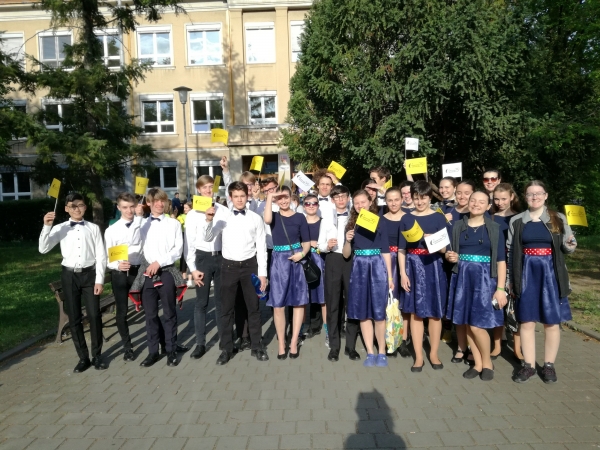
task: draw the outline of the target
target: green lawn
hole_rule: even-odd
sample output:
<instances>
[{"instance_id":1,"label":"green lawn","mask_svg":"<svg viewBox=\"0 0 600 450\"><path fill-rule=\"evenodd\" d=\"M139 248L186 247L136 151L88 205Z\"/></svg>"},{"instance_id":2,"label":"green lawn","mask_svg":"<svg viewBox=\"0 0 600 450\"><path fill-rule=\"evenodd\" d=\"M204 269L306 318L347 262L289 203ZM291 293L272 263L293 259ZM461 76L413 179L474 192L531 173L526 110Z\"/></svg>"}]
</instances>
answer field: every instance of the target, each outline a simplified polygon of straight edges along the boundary
<instances>
[{"instance_id":1,"label":"green lawn","mask_svg":"<svg viewBox=\"0 0 600 450\"><path fill-rule=\"evenodd\" d=\"M599 332L600 332L600 236L583 236L578 238L578 249L571 255L567 256L567 264L573 290L569 300L572 307L573 319L576 323L587 326Z\"/></svg>"}]
</instances>

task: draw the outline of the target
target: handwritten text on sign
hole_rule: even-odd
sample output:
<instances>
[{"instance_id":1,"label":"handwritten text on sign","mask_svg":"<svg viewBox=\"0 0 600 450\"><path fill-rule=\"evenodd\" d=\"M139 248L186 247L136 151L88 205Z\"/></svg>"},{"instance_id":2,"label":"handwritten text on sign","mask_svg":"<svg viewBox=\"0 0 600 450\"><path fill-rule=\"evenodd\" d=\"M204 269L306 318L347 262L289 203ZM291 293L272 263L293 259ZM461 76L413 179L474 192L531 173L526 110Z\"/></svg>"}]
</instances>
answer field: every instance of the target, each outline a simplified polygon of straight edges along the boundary
<instances>
[{"instance_id":1,"label":"handwritten text on sign","mask_svg":"<svg viewBox=\"0 0 600 450\"><path fill-rule=\"evenodd\" d=\"M421 158L408 159L405 161L406 171L407 174L418 174L427 173L427 160L426 156Z\"/></svg>"},{"instance_id":2,"label":"handwritten text on sign","mask_svg":"<svg viewBox=\"0 0 600 450\"><path fill-rule=\"evenodd\" d=\"M405 138L405 150L408 151L418 151L419 143L419 139L417 138Z\"/></svg>"},{"instance_id":3,"label":"handwritten text on sign","mask_svg":"<svg viewBox=\"0 0 600 450\"><path fill-rule=\"evenodd\" d=\"M333 173L337 178L341 180L343 176L346 172L346 169L338 163L334 161L332 161L329 166L327 170L329 172Z\"/></svg>"},{"instance_id":4,"label":"handwritten text on sign","mask_svg":"<svg viewBox=\"0 0 600 450\"><path fill-rule=\"evenodd\" d=\"M225 130L217 128L215 128L211 130L211 142L221 142L227 145L228 141L228 132Z\"/></svg>"},{"instance_id":5,"label":"handwritten text on sign","mask_svg":"<svg viewBox=\"0 0 600 450\"><path fill-rule=\"evenodd\" d=\"M212 197L206 197L194 195L193 198L193 209L198 211L200 212L204 212L211 208L212 204Z\"/></svg>"},{"instance_id":6,"label":"handwritten text on sign","mask_svg":"<svg viewBox=\"0 0 600 450\"><path fill-rule=\"evenodd\" d=\"M446 247L450 244L449 236L446 228L444 227L443 229L425 238L425 242L430 253L434 253Z\"/></svg>"},{"instance_id":7,"label":"handwritten text on sign","mask_svg":"<svg viewBox=\"0 0 600 450\"><path fill-rule=\"evenodd\" d=\"M424 233L422 229L416 220L415 221L413 227L409 230L405 231L401 231L407 242L418 242L423 237Z\"/></svg>"},{"instance_id":8,"label":"handwritten text on sign","mask_svg":"<svg viewBox=\"0 0 600 450\"><path fill-rule=\"evenodd\" d=\"M314 182L309 178L301 171L299 171L294 177L292 180L302 191L307 192L311 189L310 188L314 185Z\"/></svg>"},{"instance_id":9,"label":"handwritten text on sign","mask_svg":"<svg viewBox=\"0 0 600 450\"><path fill-rule=\"evenodd\" d=\"M455 163L451 164L446 164L442 165L442 173L443 177L447 177L448 176L456 178L462 178L462 163Z\"/></svg>"},{"instance_id":10,"label":"handwritten text on sign","mask_svg":"<svg viewBox=\"0 0 600 450\"><path fill-rule=\"evenodd\" d=\"M135 182L135 194L141 195L145 195L149 183L149 179L147 178L140 177L136 177Z\"/></svg>"},{"instance_id":11,"label":"handwritten text on sign","mask_svg":"<svg viewBox=\"0 0 600 450\"><path fill-rule=\"evenodd\" d=\"M58 198L60 190L61 183L62 182L57 179L53 179L53 180L50 187L48 191L48 196L55 198Z\"/></svg>"},{"instance_id":12,"label":"handwritten text on sign","mask_svg":"<svg viewBox=\"0 0 600 450\"><path fill-rule=\"evenodd\" d=\"M264 157L262 156L254 156L250 167L248 170L261 172L264 161Z\"/></svg>"},{"instance_id":13,"label":"handwritten text on sign","mask_svg":"<svg viewBox=\"0 0 600 450\"><path fill-rule=\"evenodd\" d=\"M570 226L575 225L583 226L587 227L588 225L587 219L584 207L575 205L565 205L565 210L567 221Z\"/></svg>"},{"instance_id":14,"label":"handwritten text on sign","mask_svg":"<svg viewBox=\"0 0 600 450\"><path fill-rule=\"evenodd\" d=\"M359 214L356 225L360 226L372 232L376 231L379 220L379 216L370 212L366 209L362 209Z\"/></svg>"},{"instance_id":15,"label":"handwritten text on sign","mask_svg":"<svg viewBox=\"0 0 600 450\"><path fill-rule=\"evenodd\" d=\"M117 261L128 261L128 244L123 244L121 245L113 246L108 249L108 255L110 263Z\"/></svg>"}]
</instances>

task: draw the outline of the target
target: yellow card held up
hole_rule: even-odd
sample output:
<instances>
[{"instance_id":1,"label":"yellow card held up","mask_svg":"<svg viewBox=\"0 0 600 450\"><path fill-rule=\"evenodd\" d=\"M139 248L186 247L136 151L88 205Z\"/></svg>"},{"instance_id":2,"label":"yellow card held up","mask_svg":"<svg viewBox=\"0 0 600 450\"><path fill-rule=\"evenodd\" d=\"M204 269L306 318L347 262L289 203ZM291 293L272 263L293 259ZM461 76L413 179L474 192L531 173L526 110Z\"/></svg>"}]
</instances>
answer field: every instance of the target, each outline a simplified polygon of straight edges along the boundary
<instances>
[{"instance_id":1,"label":"yellow card held up","mask_svg":"<svg viewBox=\"0 0 600 450\"><path fill-rule=\"evenodd\" d=\"M346 169L335 161L332 161L329 166L327 170L328 171L333 173L337 178L341 180L341 179L346 172Z\"/></svg>"},{"instance_id":2,"label":"yellow card held up","mask_svg":"<svg viewBox=\"0 0 600 450\"><path fill-rule=\"evenodd\" d=\"M213 189L213 193L217 193L219 192L219 188L221 181L221 177L220 175L216 175L214 179Z\"/></svg>"},{"instance_id":3,"label":"yellow card held up","mask_svg":"<svg viewBox=\"0 0 600 450\"><path fill-rule=\"evenodd\" d=\"M110 263L117 261L128 261L128 244L123 244L121 245L113 246L108 249L108 255Z\"/></svg>"},{"instance_id":4,"label":"yellow card held up","mask_svg":"<svg viewBox=\"0 0 600 450\"><path fill-rule=\"evenodd\" d=\"M372 232L376 231L379 220L379 216L365 209L362 209L359 214L357 220L356 225L360 226Z\"/></svg>"},{"instance_id":5,"label":"yellow card held up","mask_svg":"<svg viewBox=\"0 0 600 450\"><path fill-rule=\"evenodd\" d=\"M427 173L427 160L426 156L421 158L407 159L405 163L406 163L406 174L416 174Z\"/></svg>"},{"instance_id":6,"label":"yellow card held up","mask_svg":"<svg viewBox=\"0 0 600 450\"><path fill-rule=\"evenodd\" d=\"M262 171L262 167L264 162L264 157L262 156L254 156L250 167L249 170L253 171L252 170L260 172Z\"/></svg>"},{"instance_id":7,"label":"yellow card held up","mask_svg":"<svg viewBox=\"0 0 600 450\"><path fill-rule=\"evenodd\" d=\"M392 176L389 177L391 178L387 181L386 182L383 187L387 190L387 189L391 188L393 183L392 180Z\"/></svg>"},{"instance_id":8,"label":"yellow card held up","mask_svg":"<svg viewBox=\"0 0 600 450\"><path fill-rule=\"evenodd\" d=\"M401 231L405 238L407 242L417 242L422 239L424 233L422 229L416 220L415 221L413 227L409 230L405 231Z\"/></svg>"},{"instance_id":9,"label":"yellow card held up","mask_svg":"<svg viewBox=\"0 0 600 450\"><path fill-rule=\"evenodd\" d=\"M227 145L228 141L228 131L222 129L216 128L215 128L211 130L211 142L221 142Z\"/></svg>"},{"instance_id":10,"label":"yellow card held up","mask_svg":"<svg viewBox=\"0 0 600 450\"><path fill-rule=\"evenodd\" d=\"M204 212L210 208L212 207L212 197L206 197L194 195L193 198L193 209L198 211L200 212Z\"/></svg>"},{"instance_id":11,"label":"yellow card held up","mask_svg":"<svg viewBox=\"0 0 600 450\"><path fill-rule=\"evenodd\" d=\"M587 216L586 218L585 208L581 206L573 205L565 205L565 211L567 219L568 225L572 226L575 225L588 227Z\"/></svg>"},{"instance_id":12,"label":"yellow card held up","mask_svg":"<svg viewBox=\"0 0 600 450\"><path fill-rule=\"evenodd\" d=\"M53 179L53 180L47 194L52 197L58 199L59 194L61 185L61 181L57 179Z\"/></svg>"},{"instance_id":13,"label":"yellow card held up","mask_svg":"<svg viewBox=\"0 0 600 450\"><path fill-rule=\"evenodd\" d=\"M135 184L135 194L140 195L145 195L148 187L149 179L147 178L140 177L136 177Z\"/></svg>"}]
</instances>

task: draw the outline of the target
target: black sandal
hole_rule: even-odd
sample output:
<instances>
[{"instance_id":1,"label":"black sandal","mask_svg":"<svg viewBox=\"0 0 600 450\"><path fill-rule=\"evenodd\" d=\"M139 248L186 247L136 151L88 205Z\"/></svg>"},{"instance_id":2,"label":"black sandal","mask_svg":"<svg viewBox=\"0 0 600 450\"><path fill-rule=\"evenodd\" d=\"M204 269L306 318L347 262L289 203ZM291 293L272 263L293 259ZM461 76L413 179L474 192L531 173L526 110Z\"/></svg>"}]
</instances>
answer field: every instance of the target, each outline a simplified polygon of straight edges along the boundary
<instances>
[{"instance_id":1,"label":"black sandal","mask_svg":"<svg viewBox=\"0 0 600 450\"><path fill-rule=\"evenodd\" d=\"M454 355L451 360L452 363L460 363L467 358L468 354L468 350L464 351L463 351L459 349ZM462 356L460 357L455 356L460 353L462 353Z\"/></svg>"}]
</instances>

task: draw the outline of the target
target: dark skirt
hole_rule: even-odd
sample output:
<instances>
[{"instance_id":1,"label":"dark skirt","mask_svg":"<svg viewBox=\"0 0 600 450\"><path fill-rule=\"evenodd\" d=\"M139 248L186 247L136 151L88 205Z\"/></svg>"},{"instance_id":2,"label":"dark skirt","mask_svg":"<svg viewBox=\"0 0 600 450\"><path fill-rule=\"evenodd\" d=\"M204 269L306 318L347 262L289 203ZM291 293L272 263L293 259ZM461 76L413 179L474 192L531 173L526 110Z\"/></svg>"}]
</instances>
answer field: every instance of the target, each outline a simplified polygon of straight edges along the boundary
<instances>
[{"instance_id":1,"label":"dark skirt","mask_svg":"<svg viewBox=\"0 0 600 450\"><path fill-rule=\"evenodd\" d=\"M439 253L424 255L419 255L408 253L406 255L406 271L410 284L410 292L401 291L400 296L400 307L402 312L413 314L421 318L442 318L444 315L444 310L447 300L447 279L442 266L442 258Z\"/></svg>"},{"instance_id":2,"label":"dark skirt","mask_svg":"<svg viewBox=\"0 0 600 450\"><path fill-rule=\"evenodd\" d=\"M539 322L545 324L558 324L572 319L568 298L560 298L558 287L553 265L552 255L542 256L536 256L524 255L522 281L522 293L516 305L516 314L518 322Z\"/></svg>"},{"instance_id":3,"label":"dark skirt","mask_svg":"<svg viewBox=\"0 0 600 450\"><path fill-rule=\"evenodd\" d=\"M352 269L350 277L350 286L348 295L347 312L348 319L364 320L369 319L380 321L386 319L386 312L388 291L387 270L383 257L380 255L366 256L358 256L354 255Z\"/></svg>"},{"instance_id":4,"label":"dark skirt","mask_svg":"<svg viewBox=\"0 0 600 450\"><path fill-rule=\"evenodd\" d=\"M400 296L400 288L401 290L400 279L397 252L390 252L391 262L391 266L393 282L394 284L393 295L395 299L399 300Z\"/></svg>"},{"instance_id":5,"label":"dark skirt","mask_svg":"<svg viewBox=\"0 0 600 450\"><path fill-rule=\"evenodd\" d=\"M293 254L292 251L273 251L272 254L270 276L270 291L267 306L274 307L297 306L302 306L307 304L309 299L308 291L308 287L301 263L295 263L287 259Z\"/></svg>"},{"instance_id":6,"label":"dark skirt","mask_svg":"<svg viewBox=\"0 0 600 450\"><path fill-rule=\"evenodd\" d=\"M490 277L490 263L464 261L460 260L458 274L452 274L448 300L447 318L457 325L470 325L475 327L489 329L503 325L503 310L494 310L492 303L492 298L495 293L497 285L497 279Z\"/></svg>"},{"instance_id":7,"label":"dark skirt","mask_svg":"<svg viewBox=\"0 0 600 450\"><path fill-rule=\"evenodd\" d=\"M315 264L319 267L321 271L321 275L319 283L316 287L309 288L309 302L323 305L325 304L324 285L325 261L321 255L315 252L311 252L310 256Z\"/></svg>"}]
</instances>

